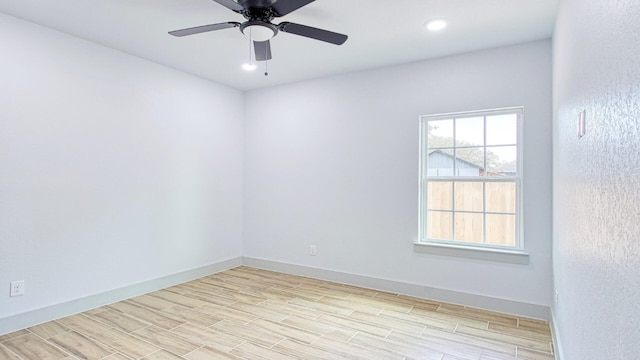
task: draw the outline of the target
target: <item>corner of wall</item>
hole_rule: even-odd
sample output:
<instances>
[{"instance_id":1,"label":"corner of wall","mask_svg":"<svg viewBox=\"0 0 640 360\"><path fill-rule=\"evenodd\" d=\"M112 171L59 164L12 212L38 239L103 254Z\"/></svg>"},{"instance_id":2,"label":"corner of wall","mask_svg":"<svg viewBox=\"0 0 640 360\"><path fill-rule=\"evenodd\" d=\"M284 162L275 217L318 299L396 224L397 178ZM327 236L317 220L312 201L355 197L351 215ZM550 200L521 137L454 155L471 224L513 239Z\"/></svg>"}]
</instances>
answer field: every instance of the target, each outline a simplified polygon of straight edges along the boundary
<instances>
[{"instance_id":1,"label":"corner of wall","mask_svg":"<svg viewBox=\"0 0 640 360\"><path fill-rule=\"evenodd\" d=\"M562 343L561 341L556 314L555 315L555 310L551 307L550 314L550 324L552 335L552 339L554 348L555 360L564 360Z\"/></svg>"}]
</instances>

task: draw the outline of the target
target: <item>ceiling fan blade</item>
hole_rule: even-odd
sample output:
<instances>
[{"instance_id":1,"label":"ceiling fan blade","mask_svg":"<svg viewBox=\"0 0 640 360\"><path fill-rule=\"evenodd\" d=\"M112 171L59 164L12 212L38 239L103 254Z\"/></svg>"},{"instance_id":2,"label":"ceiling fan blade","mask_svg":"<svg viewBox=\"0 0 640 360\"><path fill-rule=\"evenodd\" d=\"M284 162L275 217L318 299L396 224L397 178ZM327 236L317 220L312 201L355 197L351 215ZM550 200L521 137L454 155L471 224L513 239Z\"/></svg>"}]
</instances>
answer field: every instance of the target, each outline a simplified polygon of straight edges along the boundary
<instances>
[{"instance_id":1,"label":"ceiling fan blade","mask_svg":"<svg viewBox=\"0 0 640 360\"><path fill-rule=\"evenodd\" d=\"M330 43L337 45L341 45L348 39L347 35L337 33L303 25L287 22L282 23L277 26L281 31L318 40Z\"/></svg>"},{"instance_id":2,"label":"ceiling fan blade","mask_svg":"<svg viewBox=\"0 0 640 360\"><path fill-rule=\"evenodd\" d=\"M256 61L263 61L270 60L272 57L270 43L269 39L265 41L254 41L254 48Z\"/></svg>"},{"instance_id":3,"label":"ceiling fan blade","mask_svg":"<svg viewBox=\"0 0 640 360\"><path fill-rule=\"evenodd\" d=\"M232 0L213 0L216 2L223 6L224 6L231 10L235 12L240 12L244 11L244 8L236 2Z\"/></svg>"},{"instance_id":4,"label":"ceiling fan blade","mask_svg":"<svg viewBox=\"0 0 640 360\"><path fill-rule=\"evenodd\" d=\"M233 22L227 22L225 23L221 23L206 25L178 30L170 31L169 34L174 36L179 37L197 34L212 31L224 29L229 28L238 27L241 23Z\"/></svg>"},{"instance_id":5,"label":"ceiling fan blade","mask_svg":"<svg viewBox=\"0 0 640 360\"><path fill-rule=\"evenodd\" d=\"M277 18L288 14L316 0L279 0L270 6L275 11Z\"/></svg>"}]
</instances>

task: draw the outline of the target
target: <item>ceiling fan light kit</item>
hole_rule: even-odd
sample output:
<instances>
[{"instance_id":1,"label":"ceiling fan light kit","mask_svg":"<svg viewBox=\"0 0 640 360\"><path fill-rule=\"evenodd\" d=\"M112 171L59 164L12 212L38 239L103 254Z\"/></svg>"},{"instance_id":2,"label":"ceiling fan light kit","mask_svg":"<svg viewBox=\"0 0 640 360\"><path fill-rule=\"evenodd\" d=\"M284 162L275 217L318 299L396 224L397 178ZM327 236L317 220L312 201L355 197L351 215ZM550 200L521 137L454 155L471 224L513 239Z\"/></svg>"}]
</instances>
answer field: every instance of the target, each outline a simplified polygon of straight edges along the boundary
<instances>
[{"instance_id":1,"label":"ceiling fan light kit","mask_svg":"<svg viewBox=\"0 0 640 360\"><path fill-rule=\"evenodd\" d=\"M244 16L247 21L243 23L235 22L227 22L200 26L171 31L168 34L180 37L230 28L239 27L241 32L253 42L256 61L266 61L272 59L270 41L279 31L342 46L349 36L346 35L304 25L288 22L277 24L272 23L272 19L284 16L316 0L240 0L236 1L230 0L213 0L228 9Z\"/></svg>"},{"instance_id":2,"label":"ceiling fan light kit","mask_svg":"<svg viewBox=\"0 0 640 360\"><path fill-rule=\"evenodd\" d=\"M240 25L240 30L245 36L249 36L251 40L256 41L265 41L269 40L275 36L278 31L276 26L271 24L267 24L259 22L247 22Z\"/></svg>"}]
</instances>

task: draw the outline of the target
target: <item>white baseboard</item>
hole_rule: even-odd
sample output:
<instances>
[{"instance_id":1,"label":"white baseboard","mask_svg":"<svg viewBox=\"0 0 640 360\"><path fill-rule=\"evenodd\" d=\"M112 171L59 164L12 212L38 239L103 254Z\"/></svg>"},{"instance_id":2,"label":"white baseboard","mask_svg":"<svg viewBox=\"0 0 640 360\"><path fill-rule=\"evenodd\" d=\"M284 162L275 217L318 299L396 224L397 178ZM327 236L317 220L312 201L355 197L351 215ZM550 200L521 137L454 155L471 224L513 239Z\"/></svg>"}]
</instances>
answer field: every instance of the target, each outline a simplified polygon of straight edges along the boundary
<instances>
[{"instance_id":1,"label":"white baseboard","mask_svg":"<svg viewBox=\"0 0 640 360\"><path fill-rule=\"evenodd\" d=\"M565 358L564 356L562 344L560 339L560 335L557 321L557 317L555 312L552 307L550 312L551 316L550 325L551 325L552 337L554 346L555 360L562 360Z\"/></svg>"},{"instance_id":2,"label":"white baseboard","mask_svg":"<svg viewBox=\"0 0 640 360\"><path fill-rule=\"evenodd\" d=\"M521 316L545 320L550 320L550 312L547 306L526 303L449 290L428 287L421 285L376 278L360 275L346 273L330 270L278 262L255 258L243 257L243 265L268 270L352 285L378 290L461 305Z\"/></svg>"},{"instance_id":3,"label":"white baseboard","mask_svg":"<svg viewBox=\"0 0 640 360\"><path fill-rule=\"evenodd\" d=\"M420 285L329 270L248 257L231 259L145 282L34 310L14 315L0 319L0 335L37 325L49 321L71 315L189 281L242 265L268 270L358 286L389 292L402 294L467 306L551 321L557 360L562 360L561 351L556 325L548 307L544 306L448 290L433 288Z\"/></svg>"},{"instance_id":4,"label":"white baseboard","mask_svg":"<svg viewBox=\"0 0 640 360\"><path fill-rule=\"evenodd\" d=\"M30 311L14 315L0 319L0 335L26 328L56 319L68 316L116 302L186 282L219 272L242 265L242 258L238 257L175 274L109 291Z\"/></svg>"}]
</instances>

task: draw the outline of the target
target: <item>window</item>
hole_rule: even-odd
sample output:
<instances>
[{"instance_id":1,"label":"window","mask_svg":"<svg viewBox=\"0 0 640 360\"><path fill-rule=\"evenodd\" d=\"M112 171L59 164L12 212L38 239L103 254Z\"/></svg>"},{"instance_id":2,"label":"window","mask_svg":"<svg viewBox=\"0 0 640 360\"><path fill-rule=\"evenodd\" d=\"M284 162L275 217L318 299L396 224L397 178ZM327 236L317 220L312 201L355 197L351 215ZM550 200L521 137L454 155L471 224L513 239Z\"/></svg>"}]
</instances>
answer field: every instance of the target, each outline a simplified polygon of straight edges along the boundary
<instances>
[{"instance_id":1,"label":"window","mask_svg":"<svg viewBox=\"0 0 640 360\"><path fill-rule=\"evenodd\" d=\"M520 155L523 108L507 108L494 110L424 116L420 117L421 139L420 174L420 243L461 246L473 248L504 250L521 250L523 246L520 233L521 221L521 179L522 159Z\"/></svg>"}]
</instances>

